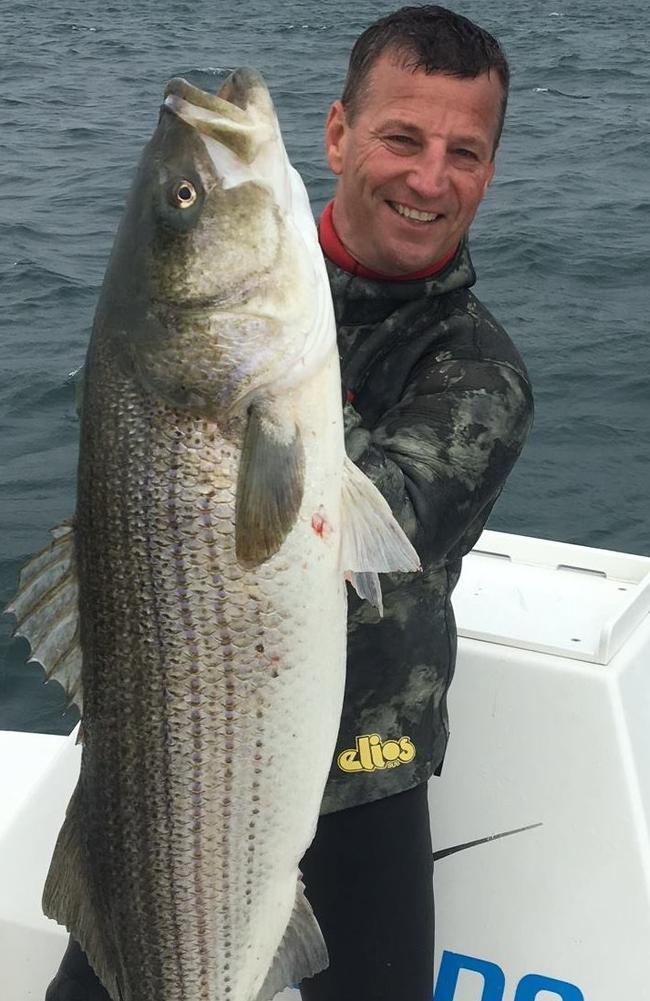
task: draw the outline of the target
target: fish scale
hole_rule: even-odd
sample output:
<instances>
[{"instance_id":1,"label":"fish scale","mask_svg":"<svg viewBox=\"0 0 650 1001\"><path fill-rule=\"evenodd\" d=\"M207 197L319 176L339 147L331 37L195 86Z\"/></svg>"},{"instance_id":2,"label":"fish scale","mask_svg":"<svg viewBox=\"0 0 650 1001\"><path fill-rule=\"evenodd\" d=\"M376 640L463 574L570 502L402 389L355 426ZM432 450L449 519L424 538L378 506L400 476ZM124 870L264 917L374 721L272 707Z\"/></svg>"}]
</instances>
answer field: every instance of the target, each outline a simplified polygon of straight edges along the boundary
<instances>
[{"instance_id":1,"label":"fish scale","mask_svg":"<svg viewBox=\"0 0 650 1001\"><path fill-rule=\"evenodd\" d=\"M237 943L250 940L248 924L265 925L266 902L259 890L268 880L269 856L264 850L263 823L274 825L276 809L268 802L261 821L262 783L274 739L265 738L264 710L307 644L301 643L292 587L285 586L293 571L287 553L261 572L242 572L234 556L235 495L238 449L205 420L185 419L133 391L127 380L115 380L115 364L96 358L97 373L86 389L92 404L92 456L104 456L110 448L114 457L95 468L80 464L79 498L88 498L88 514L81 503L77 515L80 538L86 539L81 564L92 568L106 549L114 549L116 563L138 569L112 587L102 572L103 616L84 644L85 669L90 673L84 755L105 762L97 786L101 791L101 809L87 809L96 819L89 836L107 857L104 885L129 886L128 899L116 901L113 922L123 927L134 956L124 958L126 984L131 961L140 971L143 957L159 957L160 973L153 964L145 973L151 993L137 989L143 1001L160 996L183 1001L188 984L210 999L220 987L226 999L235 987L230 971L245 965L236 955ZM117 629L127 609L133 623L153 622L156 640L148 657L139 631ZM113 847L103 842L102 825L110 813L122 835ZM182 915L181 949L178 942L179 925L145 918L175 912ZM187 746L189 733L191 750L172 766L167 744ZM162 785L175 805L171 818L158 806ZM236 872L230 863L244 844L244 861ZM98 734L92 722L94 716L111 721ZM103 691L111 706L95 703L93 691ZM279 610L277 597L286 589L293 596ZM213 488L215 468L229 486ZM306 744L317 727L313 720L303 731ZM84 532L84 518L105 530ZM210 969L223 969L221 983L210 979ZM247 917L256 904L264 910L261 919ZM118 719L117 771L112 765ZM205 852L206 831L215 854ZM174 866L155 863L173 856ZM108 403L122 399L122 409ZM288 918L293 900L285 902Z\"/></svg>"}]
</instances>

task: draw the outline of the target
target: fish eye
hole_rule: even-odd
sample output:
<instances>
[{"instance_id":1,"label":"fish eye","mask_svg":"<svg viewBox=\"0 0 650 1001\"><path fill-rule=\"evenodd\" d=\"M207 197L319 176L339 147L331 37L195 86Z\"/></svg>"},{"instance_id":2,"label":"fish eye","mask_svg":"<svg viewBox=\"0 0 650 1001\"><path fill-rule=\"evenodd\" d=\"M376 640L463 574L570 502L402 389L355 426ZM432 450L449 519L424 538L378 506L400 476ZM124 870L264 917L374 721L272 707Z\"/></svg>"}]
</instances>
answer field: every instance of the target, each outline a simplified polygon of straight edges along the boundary
<instances>
[{"instance_id":1,"label":"fish eye","mask_svg":"<svg viewBox=\"0 0 650 1001\"><path fill-rule=\"evenodd\" d=\"M175 183L172 189L170 198L171 204L178 208L185 209L191 207L196 201L198 196L195 187L190 181L184 179Z\"/></svg>"}]
</instances>

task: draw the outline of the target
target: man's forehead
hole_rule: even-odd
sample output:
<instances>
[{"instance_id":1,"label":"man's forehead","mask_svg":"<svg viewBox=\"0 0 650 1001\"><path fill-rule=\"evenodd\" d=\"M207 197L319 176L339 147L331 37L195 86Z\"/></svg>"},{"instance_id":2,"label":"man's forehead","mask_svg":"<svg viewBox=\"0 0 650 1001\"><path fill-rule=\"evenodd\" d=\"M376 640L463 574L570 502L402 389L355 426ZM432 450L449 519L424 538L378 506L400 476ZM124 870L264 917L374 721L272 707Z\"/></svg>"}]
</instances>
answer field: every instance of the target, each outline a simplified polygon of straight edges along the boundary
<instances>
[{"instance_id":1,"label":"man's forehead","mask_svg":"<svg viewBox=\"0 0 650 1001\"><path fill-rule=\"evenodd\" d=\"M452 108L469 118L496 128L500 115L503 88L497 74L487 71L475 77L460 77L440 71L427 72L422 68L415 68L396 53L382 53L370 70L359 107L359 114L369 113L388 121L408 121L416 112L419 119L434 116L441 108Z\"/></svg>"},{"instance_id":2,"label":"man's forehead","mask_svg":"<svg viewBox=\"0 0 650 1001\"><path fill-rule=\"evenodd\" d=\"M369 69L365 88L366 94L370 95L378 89L386 89L398 95L416 94L424 89L429 92L450 87L468 92L482 91L498 100L503 96L503 87L497 74L488 70L474 77L466 77L440 70L428 71L410 58L388 50L381 54Z\"/></svg>"}]
</instances>

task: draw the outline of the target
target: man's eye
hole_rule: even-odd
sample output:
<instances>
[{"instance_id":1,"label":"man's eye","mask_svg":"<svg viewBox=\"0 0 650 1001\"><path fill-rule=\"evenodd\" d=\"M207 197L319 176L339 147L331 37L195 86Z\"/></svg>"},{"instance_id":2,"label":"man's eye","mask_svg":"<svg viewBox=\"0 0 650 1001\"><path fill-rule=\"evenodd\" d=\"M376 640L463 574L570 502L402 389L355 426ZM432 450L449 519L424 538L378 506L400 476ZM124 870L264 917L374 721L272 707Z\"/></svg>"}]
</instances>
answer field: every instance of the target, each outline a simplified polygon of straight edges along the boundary
<instances>
[{"instance_id":1,"label":"man's eye","mask_svg":"<svg viewBox=\"0 0 650 1001\"><path fill-rule=\"evenodd\" d=\"M458 148L454 150L455 154L462 158L477 160L478 158L475 152L471 150L464 148Z\"/></svg>"},{"instance_id":2,"label":"man's eye","mask_svg":"<svg viewBox=\"0 0 650 1001\"><path fill-rule=\"evenodd\" d=\"M412 137L404 135L399 134L387 135L386 139L391 142L401 145L415 145L415 141Z\"/></svg>"}]
</instances>

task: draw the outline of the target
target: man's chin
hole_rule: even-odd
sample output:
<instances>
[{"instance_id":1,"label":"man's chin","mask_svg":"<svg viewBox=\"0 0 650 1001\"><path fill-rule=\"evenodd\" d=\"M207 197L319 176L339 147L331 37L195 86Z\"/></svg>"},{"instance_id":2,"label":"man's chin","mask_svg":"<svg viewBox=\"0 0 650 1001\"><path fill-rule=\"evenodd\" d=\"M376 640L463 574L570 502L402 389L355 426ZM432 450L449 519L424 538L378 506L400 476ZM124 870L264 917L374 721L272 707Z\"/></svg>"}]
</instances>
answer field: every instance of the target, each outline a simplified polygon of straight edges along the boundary
<instances>
[{"instance_id":1,"label":"man's chin","mask_svg":"<svg viewBox=\"0 0 650 1001\"><path fill-rule=\"evenodd\" d=\"M390 258L385 258L382 265L373 269L379 273L398 278L403 278L434 268L437 263L445 254L435 251L431 254L409 255L396 255Z\"/></svg>"},{"instance_id":2,"label":"man's chin","mask_svg":"<svg viewBox=\"0 0 650 1001\"><path fill-rule=\"evenodd\" d=\"M432 268L449 253L448 245L449 241L438 239L426 243L420 242L414 245L413 241L399 240L390 241L380 236L377 244L382 247L383 252L381 256L382 263L371 268L380 273L397 277L403 277Z\"/></svg>"}]
</instances>

